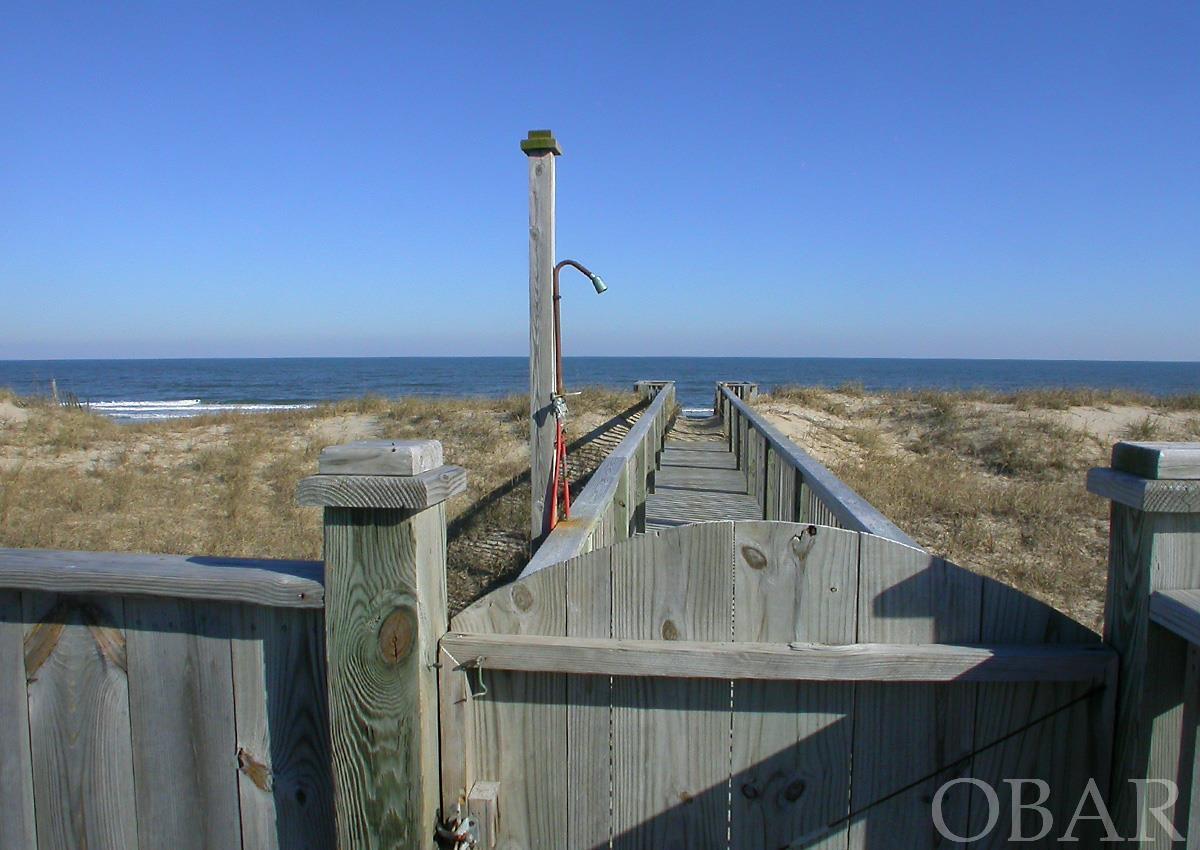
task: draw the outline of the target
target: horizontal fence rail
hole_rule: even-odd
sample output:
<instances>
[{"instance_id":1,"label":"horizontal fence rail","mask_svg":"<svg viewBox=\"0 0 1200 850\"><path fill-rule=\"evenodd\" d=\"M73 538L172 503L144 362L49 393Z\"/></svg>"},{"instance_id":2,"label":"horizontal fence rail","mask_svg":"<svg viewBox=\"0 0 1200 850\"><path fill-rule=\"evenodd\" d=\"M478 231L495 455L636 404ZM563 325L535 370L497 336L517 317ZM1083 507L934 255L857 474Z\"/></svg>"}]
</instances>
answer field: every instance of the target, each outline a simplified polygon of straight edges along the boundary
<instances>
[{"instance_id":1,"label":"horizontal fence rail","mask_svg":"<svg viewBox=\"0 0 1200 850\"><path fill-rule=\"evenodd\" d=\"M817 460L794 443L743 400L743 384L718 384L717 413L723 418L730 447L746 477L749 492L764 510L764 519L819 523L877 535L917 548L922 548L885 516Z\"/></svg>"},{"instance_id":2,"label":"horizontal fence rail","mask_svg":"<svg viewBox=\"0 0 1200 850\"><path fill-rule=\"evenodd\" d=\"M23 549L0 549L0 589L39 591L55 593L101 593L117 595L169 597L302 608L321 608L324 604L323 566L322 562L119 553L81 552Z\"/></svg>"},{"instance_id":3,"label":"horizontal fence rail","mask_svg":"<svg viewBox=\"0 0 1200 850\"><path fill-rule=\"evenodd\" d=\"M673 382L656 382L650 391L655 394L626 436L599 466L584 489L572 503L570 520L561 520L548 536L521 573L522 578L583 553L626 539L644 529L646 497L671 420L675 413L675 386Z\"/></svg>"},{"instance_id":4,"label":"horizontal fence rail","mask_svg":"<svg viewBox=\"0 0 1200 850\"><path fill-rule=\"evenodd\" d=\"M462 659L485 659L488 669L533 672L671 678L712 678L726 680L924 682L1100 682L1115 674L1116 653L1101 644L1020 645L883 644L755 643L605 639L525 635L489 635L447 634L440 644L449 656Z\"/></svg>"}]
</instances>

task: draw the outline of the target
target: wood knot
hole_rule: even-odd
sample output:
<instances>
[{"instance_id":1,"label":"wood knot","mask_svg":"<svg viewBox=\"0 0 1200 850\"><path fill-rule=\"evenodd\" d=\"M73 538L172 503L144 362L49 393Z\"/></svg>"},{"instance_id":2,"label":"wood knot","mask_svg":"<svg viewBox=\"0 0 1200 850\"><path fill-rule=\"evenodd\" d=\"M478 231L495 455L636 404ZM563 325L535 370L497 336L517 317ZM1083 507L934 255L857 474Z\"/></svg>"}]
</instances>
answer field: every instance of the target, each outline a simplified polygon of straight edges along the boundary
<instances>
[{"instance_id":1,"label":"wood knot","mask_svg":"<svg viewBox=\"0 0 1200 850\"><path fill-rule=\"evenodd\" d=\"M415 643L417 625L414 613L410 608L397 608L384 620L379 632L379 646L381 655L387 665L395 665L410 654Z\"/></svg>"},{"instance_id":2,"label":"wood knot","mask_svg":"<svg viewBox=\"0 0 1200 850\"><path fill-rule=\"evenodd\" d=\"M815 544L815 537L806 530L805 533L793 536L789 542L789 547L792 555L799 565L803 565ZM815 528L811 526L809 527L815 534Z\"/></svg>"},{"instance_id":3,"label":"wood knot","mask_svg":"<svg viewBox=\"0 0 1200 850\"><path fill-rule=\"evenodd\" d=\"M744 560L749 567L756 570L761 570L767 567L768 561L767 556L760 550L750 545L746 545L741 548L741 553Z\"/></svg>"},{"instance_id":4,"label":"wood knot","mask_svg":"<svg viewBox=\"0 0 1200 850\"><path fill-rule=\"evenodd\" d=\"M794 802L800 798L806 789L806 784L802 779L797 779L787 785L783 792L784 798L789 802Z\"/></svg>"},{"instance_id":5,"label":"wood knot","mask_svg":"<svg viewBox=\"0 0 1200 850\"><path fill-rule=\"evenodd\" d=\"M679 636L679 632L677 626L672 620L668 619L663 623L660 631L662 639L670 641L678 640Z\"/></svg>"},{"instance_id":6,"label":"wood knot","mask_svg":"<svg viewBox=\"0 0 1200 850\"><path fill-rule=\"evenodd\" d=\"M518 584L514 588L512 592L512 599L515 606L522 611L527 611L533 606L534 598L532 593L526 586Z\"/></svg>"},{"instance_id":7,"label":"wood knot","mask_svg":"<svg viewBox=\"0 0 1200 850\"><path fill-rule=\"evenodd\" d=\"M760 795L760 789L753 783L744 783L740 789L744 798L753 800L758 798Z\"/></svg>"},{"instance_id":8,"label":"wood knot","mask_svg":"<svg viewBox=\"0 0 1200 850\"><path fill-rule=\"evenodd\" d=\"M265 764L254 757L250 752L243 748L239 748L237 755L239 770L248 777L253 784L262 791L272 791L272 780L270 771Z\"/></svg>"}]
</instances>

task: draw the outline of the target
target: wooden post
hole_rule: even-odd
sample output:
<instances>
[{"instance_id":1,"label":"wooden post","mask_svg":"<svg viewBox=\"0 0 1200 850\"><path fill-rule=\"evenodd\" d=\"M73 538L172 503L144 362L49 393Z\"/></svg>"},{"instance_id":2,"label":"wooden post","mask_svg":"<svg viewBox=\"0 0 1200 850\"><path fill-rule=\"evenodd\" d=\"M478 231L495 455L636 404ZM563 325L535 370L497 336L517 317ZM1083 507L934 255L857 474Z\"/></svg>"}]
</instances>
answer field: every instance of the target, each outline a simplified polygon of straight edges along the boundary
<instances>
[{"instance_id":1,"label":"wooden post","mask_svg":"<svg viewBox=\"0 0 1200 850\"><path fill-rule=\"evenodd\" d=\"M521 144L529 163L529 241L530 377L531 553L549 531L553 489L552 475L554 456L555 421L553 410L553 396L556 385L552 290L553 269L555 262L555 157L562 153L550 130L532 130Z\"/></svg>"},{"instance_id":2,"label":"wooden post","mask_svg":"<svg viewBox=\"0 0 1200 850\"><path fill-rule=\"evenodd\" d=\"M466 475L462 468L442 465L442 445L435 441L371 441L325 449L319 461L319 474L302 480L296 497L300 505L324 507L325 615L331 738L338 848L431 848L439 798L436 646L447 628L445 499L465 489Z\"/></svg>"},{"instance_id":3,"label":"wooden post","mask_svg":"<svg viewBox=\"0 0 1200 850\"><path fill-rule=\"evenodd\" d=\"M1180 796L1174 812L1177 831L1186 832L1188 802L1191 789L1192 753L1182 753L1187 642L1149 620L1150 594L1164 590L1200 588L1200 444L1119 443L1114 447L1112 468L1089 471L1088 491L1111 500L1110 548L1104 638L1120 655L1110 805L1119 833L1132 839L1144 822L1153 847L1175 847L1153 817L1139 810L1137 787L1130 780L1167 780L1178 783ZM1151 786L1147 795L1149 805L1161 804L1165 790Z\"/></svg>"}]
</instances>

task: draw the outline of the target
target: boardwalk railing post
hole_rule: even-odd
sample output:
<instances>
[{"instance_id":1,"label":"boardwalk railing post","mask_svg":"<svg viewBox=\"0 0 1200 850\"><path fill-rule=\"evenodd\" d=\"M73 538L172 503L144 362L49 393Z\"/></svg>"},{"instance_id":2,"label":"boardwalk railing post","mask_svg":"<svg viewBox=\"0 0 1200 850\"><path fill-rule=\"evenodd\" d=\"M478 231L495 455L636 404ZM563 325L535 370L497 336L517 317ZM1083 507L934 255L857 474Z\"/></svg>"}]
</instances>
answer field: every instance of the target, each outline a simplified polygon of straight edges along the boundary
<instances>
[{"instance_id":1,"label":"boardwalk railing post","mask_svg":"<svg viewBox=\"0 0 1200 850\"><path fill-rule=\"evenodd\" d=\"M1139 834L1143 824L1157 847L1174 846L1148 809L1165 801L1133 780L1165 780L1177 783L1180 797L1175 807L1176 830L1186 835L1194 753L1181 751L1181 743L1194 737L1195 729L1187 730L1184 723L1196 724L1193 714L1199 696L1194 678L1188 695L1185 680L1188 669L1200 663L1196 648L1150 620L1151 595L1158 591L1200 588L1200 444L1118 443L1114 448L1111 468L1091 469L1088 478L1088 491L1111 500L1110 544L1104 638L1120 656L1110 797L1116 827L1126 839Z\"/></svg>"},{"instance_id":2,"label":"boardwalk railing post","mask_svg":"<svg viewBox=\"0 0 1200 850\"><path fill-rule=\"evenodd\" d=\"M466 472L443 464L441 443L430 441L371 441L327 448L320 454L319 473L301 481L296 498L300 505L324 507L325 609L330 724L338 843L339 848L424 848L432 846L440 791L439 782L436 655L438 642L447 628L445 500L466 488Z\"/></svg>"}]
</instances>

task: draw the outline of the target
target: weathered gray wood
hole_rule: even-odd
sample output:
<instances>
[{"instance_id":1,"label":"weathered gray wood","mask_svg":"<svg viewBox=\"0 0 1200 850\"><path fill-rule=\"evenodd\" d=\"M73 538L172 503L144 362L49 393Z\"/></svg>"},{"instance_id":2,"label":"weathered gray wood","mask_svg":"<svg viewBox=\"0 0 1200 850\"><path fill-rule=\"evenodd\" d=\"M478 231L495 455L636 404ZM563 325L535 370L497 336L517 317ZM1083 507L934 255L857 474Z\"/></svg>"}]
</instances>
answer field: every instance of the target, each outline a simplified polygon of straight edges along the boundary
<instances>
[{"instance_id":1,"label":"weathered gray wood","mask_svg":"<svg viewBox=\"0 0 1200 850\"><path fill-rule=\"evenodd\" d=\"M730 684L724 680L695 681L622 677L613 682L613 847L725 847L727 829L730 728ZM732 524L710 523L679 529L666 530L634 539L613 552L613 636L620 639L729 641L732 636Z\"/></svg>"},{"instance_id":2,"label":"weathered gray wood","mask_svg":"<svg viewBox=\"0 0 1200 850\"><path fill-rule=\"evenodd\" d=\"M646 445L656 441L656 421L663 422L674 404L674 384L668 384L642 412L638 420L593 474L587 485L572 503L571 519L561 521L542 543L521 573L522 578L583 553L597 526L614 502L621 502L623 515L632 515L626 521L626 537L632 532L631 527L644 513L648 451Z\"/></svg>"},{"instance_id":3,"label":"weathered gray wood","mask_svg":"<svg viewBox=\"0 0 1200 850\"><path fill-rule=\"evenodd\" d=\"M1189 643L1187 649L1185 678L1183 688L1184 700L1183 727L1184 739L1181 746L1180 767L1180 794L1174 821L1182 827L1178 831L1185 836L1200 836L1200 751L1197 747L1200 742L1200 645Z\"/></svg>"},{"instance_id":4,"label":"weathered gray wood","mask_svg":"<svg viewBox=\"0 0 1200 850\"><path fill-rule=\"evenodd\" d=\"M1112 468L1123 472L1150 479L1200 479L1200 443L1162 442L1119 442L1113 447Z\"/></svg>"},{"instance_id":5,"label":"weathered gray wood","mask_svg":"<svg viewBox=\"0 0 1200 850\"><path fill-rule=\"evenodd\" d=\"M236 727L236 759L243 848L269 850L334 848L335 844L333 786L331 770L325 666L324 621L319 613L257 606L239 606L232 610L232 669Z\"/></svg>"},{"instance_id":6,"label":"weathered gray wood","mask_svg":"<svg viewBox=\"0 0 1200 850\"><path fill-rule=\"evenodd\" d=\"M795 444L726 387L723 391L731 406L752 424L752 431L756 432L775 450L779 452L782 461L801 471L806 486L836 517L841 527L885 537L910 546L918 546L915 542L814 458ZM752 466L747 475L755 474ZM751 486L756 479L750 478Z\"/></svg>"},{"instance_id":7,"label":"weathered gray wood","mask_svg":"<svg viewBox=\"0 0 1200 850\"><path fill-rule=\"evenodd\" d=\"M24 617L21 593L0 591L0 848L36 848L33 781L24 654Z\"/></svg>"},{"instance_id":8,"label":"weathered gray wood","mask_svg":"<svg viewBox=\"0 0 1200 850\"><path fill-rule=\"evenodd\" d=\"M1200 645L1200 590L1192 589L1177 589L1152 592L1150 597L1149 614L1151 621L1171 631L1190 643Z\"/></svg>"},{"instance_id":9,"label":"weathered gray wood","mask_svg":"<svg viewBox=\"0 0 1200 850\"><path fill-rule=\"evenodd\" d=\"M572 675L567 678L567 782L572 791L567 802L568 827L567 846L585 848L607 846L611 833L611 678L606 672L601 675ZM609 639L611 634L612 576L612 552L611 548L592 552L569 561L562 568L566 574L566 638L518 636L514 639L528 641ZM488 650L480 652L468 651L464 655L484 655L493 667L494 652Z\"/></svg>"},{"instance_id":10,"label":"weathered gray wood","mask_svg":"<svg viewBox=\"0 0 1200 850\"><path fill-rule=\"evenodd\" d=\"M868 684L856 685L851 794L851 811L868 812L854 819L850 828L850 848L894 848L899 835L908 847L937 847L941 839L931 819L928 802L941 784L968 771L966 762L943 772L890 799L892 793L971 753L976 685ZM978 643L981 583L979 577L923 552L878 536L863 534L860 539L858 614L858 641L866 643ZM968 818L967 787L957 786L947 797L943 809L947 822L960 836Z\"/></svg>"},{"instance_id":11,"label":"weathered gray wood","mask_svg":"<svg viewBox=\"0 0 1200 850\"><path fill-rule=\"evenodd\" d=\"M476 779L474 752L475 746L474 708L468 669L460 668L456 657L448 654L440 647L439 656L439 707L442 820L463 816L469 791Z\"/></svg>"},{"instance_id":12,"label":"weathered gray wood","mask_svg":"<svg viewBox=\"0 0 1200 850\"><path fill-rule=\"evenodd\" d=\"M890 644L884 643L831 645L824 642L725 642L643 640L501 634L467 634L451 632L444 637L441 646L455 658L485 658L488 670L568 673L583 676L634 676L660 678L832 682L902 682L911 683L986 682L1100 682L1106 679L1116 658L1113 651L1097 643L1068 644ZM836 619L836 614L825 610L805 619L809 629L820 625L822 620ZM601 550L579 557L600 563L610 550ZM822 572L835 570L838 562L821 560ZM806 625L797 620L793 627L803 631ZM756 604L752 598L744 597L748 606ZM825 528L831 534L843 530Z\"/></svg>"},{"instance_id":13,"label":"weathered gray wood","mask_svg":"<svg viewBox=\"0 0 1200 850\"><path fill-rule=\"evenodd\" d=\"M1114 820L1122 835L1132 835L1146 814L1140 811L1132 779L1179 777L1180 745L1184 733L1182 684L1186 668L1186 642L1150 621L1150 597L1153 592L1200 587L1200 513L1159 513L1144 501L1147 511L1130 507L1124 499L1116 498L1111 510L1109 568L1104 637L1120 656L1112 780ZM1151 818L1147 821L1153 847L1170 847L1169 836ZM1152 485L1175 483L1149 481L1113 471L1112 476L1123 476ZM1197 486L1197 482L1178 482L1186 486ZM1089 475L1089 490L1096 471Z\"/></svg>"},{"instance_id":14,"label":"weathered gray wood","mask_svg":"<svg viewBox=\"0 0 1200 850\"><path fill-rule=\"evenodd\" d=\"M440 798L440 780L436 770L437 734L436 644L445 627L445 528L444 505L414 513L389 509L325 508L325 552L327 568L326 629L332 752L339 845L366 848L422 845L431 839Z\"/></svg>"},{"instance_id":15,"label":"weathered gray wood","mask_svg":"<svg viewBox=\"0 0 1200 850\"><path fill-rule=\"evenodd\" d=\"M731 844L736 847L782 847L847 815L849 799L853 687L843 684L738 681L734 683L733 713ZM773 678L787 670L822 679L827 675L857 677L838 658L857 651L845 646L855 640L858 545L857 533L776 523L744 522L734 525L734 641L728 651L740 652L763 641L776 642L762 672ZM846 825L805 847L845 848ZM740 678L755 665L740 662L728 678ZM814 661L802 672L796 665L800 655ZM799 651L783 647L797 641L811 642ZM877 653L879 647L857 649Z\"/></svg>"},{"instance_id":16,"label":"weathered gray wood","mask_svg":"<svg viewBox=\"0 0 1200 850\"><path fill-rule=\"evenodd\" d=\"M320 562L220 558L18 549L0 549L0 588L66 593L92 593L157 596L253 603L285 607L320 608L324 603L323 568Z\"/></svg>"},{"instance_id":17,"label":"weathered gray wood","mask_svg":"<svg viewBox=\"0 0 1200 850\"><path fill-rule=\"evenodd\" d=\"M353 475L314 475L301 480L297 490L297 503L302 506L316 507L379 508L421 510L440 503L466 490L467 474L462 467L444 465L435 469L409 477L383 474Z\"/></svg>"},{"instance_id":18,"label":"weathered gray wood","mask_svg":"<svg viewBox=\"0 0 1200 850\"><path fill-rule=\"evenodd\" d=\"M987 684L979 686L973 748L979 752L972 760L969 774L993 785L1001 801L1001 812L1011 812L1013 788L1003 780L1020 778L1047 782L1050 797L1042 804L1051 813L1057 828L1049 841L1064 833L1090 777L1106 792L1112 741L1112 715L1103 710L1105 696L1099 693L1088 701L1076 702L1096 686L1096 682L1084 684ZM981 640L1002 641L1017 648L1024 643L1040 652L1053 652L1070 646L1072 651L1088 651L1089 645L1109 658L1107 671L1102 663L1098 683L1106 684L1115 673L1116 660L1093 632L1037 600L995 581L983 580ZM981 795L974 793L970 810L971 826L959 835L979 834L987 824L988 809ZM983 848L1009 848L1010 829L998 829L974 845ZM1102 846L1096 823L1082 822L1075 834L1086 846ZM1023 811L1023 834L1030 837L1041 831L1040 817L1032 811ZM1028 725L1028 729L1017 736L1012 734Z\"/></svg>"},{"instance_id":19,"label":"weathered gray wood","mask_svg":"<svg viewBox=\"0 0 1200 850\"><path fill-rule=\"evenodd\" d=\"M467 797L467 812L477 823L477 847L486 850L497 847L498 833L498 809L499 783L488 781L475 781Z\"/></svg>"},{"instance_id":20,"label":"weathered gray wood","mask_svg":"<svg viewBox=\"0 0 1200 850\"><path fill-rule=\"evenodd\" d=\"M556 261L555 235L555 159L558 154L555 143L544 147L534 147L527 150L529 173L529 252L530 414L531 418L530 449L532 496L531 501L531 540L535 547L551 530L550 521L553 486L555 419L553 411L553 396L556 384L552 290L553 268Z\"/></svg>"},{"instance_id":21,"label":"weathered gray wood","mask_svg":"<svg viewBox=\"0 0 1200 850\"><path fill-rule=\"evenodd\" d=\"M1093 494L1145 513L1200 513L1200 481L1190 480L1154 480L1111 469L1095 468L1088 471L1087 490Z\"/></svg>"},{"instance_id":22,"label":"weathered gray wood","mask_svg":"<svg viewBox=\"0 0 1200 850\"><path fill-rule=\"evenodd\" d=\"M27 629L24 641L26 674L28 678L30 744L33 763L36 825L39 850L127 850L138 845L122 598L97 596L85 600L28 592L23 594Z\"/></svg>"},{"instance_id":23,"label":"weathered gray wood","mask_svg":"<svg viewBox=\"0 0 1200 850\"><path fill-rule=\"evenodd\" d=\"M318 473L323 474L337 474L350 475L361 474L413 476L443 466L443 452L441 442L434 440L369 440L327 447L321 451L318 461Z\"/></svg>"},{"instance_id":24,"label":"weathered gray wood","mask_svg":"<svg viewBox=\"0 0 1200 850\"><path fill-rule=\"evenodd\" d=\"M477 744L473 753L475 778L500 782L499 811L499 847L566 848L569 796L573 790L567 787L566 680L561 674L490 671L484 658L483 679L486 695L473 674L477 696L471 701L473 737ZM493 634L528 634L562 636L566 633L565 570L561 567L541 571L489 594L453 618L452 628L457 632ZM456 656L461 663L475 660Z\"/></svg>"},{"instance_id":25,"label":"weathered gray wood","mask_svg":"<svg viewBox=\"0 0 1200 850\"><path fill-rule=\"evenodd\" d=\"M220 850L241 845L238 792L228 607L185 600L159 599L129 599L125 604L129 702L139 840L144 846L202 850Z\"/></svg>"}]
</instances>

